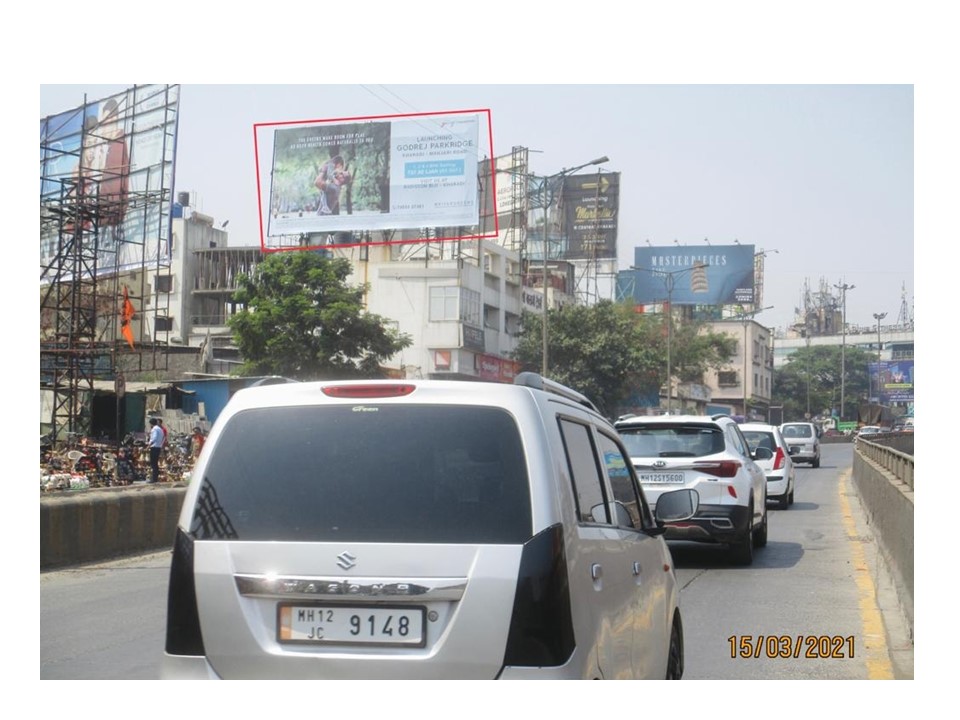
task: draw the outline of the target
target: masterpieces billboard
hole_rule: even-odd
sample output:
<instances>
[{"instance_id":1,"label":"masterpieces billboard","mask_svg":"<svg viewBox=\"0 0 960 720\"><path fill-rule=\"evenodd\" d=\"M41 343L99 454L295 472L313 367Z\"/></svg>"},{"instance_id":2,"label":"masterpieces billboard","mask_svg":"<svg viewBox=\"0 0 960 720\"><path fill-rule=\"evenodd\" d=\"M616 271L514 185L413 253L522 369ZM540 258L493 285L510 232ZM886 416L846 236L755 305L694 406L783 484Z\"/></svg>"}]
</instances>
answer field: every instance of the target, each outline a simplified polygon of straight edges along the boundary
<instances>
[{"instance_id":1,"label":"masterpieces billboard","mask_svg":"<svg viewBox=\"0 0 960 720\"><path fill-rule=\"evenodd\" d=\"M86 248L96 242L98 271L132 268L169 257L169 245L179 86L141 85L104 99L88 102L80 107L40 120L40 145L41 269L41 281L53 275L59 249L72 242L78 230L82 231Z\"/></svg>"},{"instance_id":2,"label":"masterpieces billboard","mask_svg":"<svg viewBox=\"0 0 960 720\"><path fill-rule=\"evenodd\" d=\"M478 147L480 120L477 110L445 113L260 124L255 126L261 217L266 219L264 245L284 246L274 239L290 235L432 227L477 227L479 216L477 178L478 157L489 152ZM270 162L261 160L270 145Z\"/></svg>"},{"instance_id":3,"label":"masterpieces billboard","mask_svg":"<svg viewBox=\"0 0 960 720\"><path fill-rule=\"evenodd\" d=\"M747 304L754 302L754 245L729 245L696 247L676 246L652 247L635 247L634 268L617 273L618 299L632 298L636 304L650 304L669 300L678 305L702 305Z\"/></svg>"},{"instance_id":4,"label":"masterpieces billboard","mask_svg":"<svg viewBox=\"0 0 960 720\"><path fill-rule=\"evenodd\" d=\"M563 259L600 259L617 257L617 224L618 220L620 173L595 173L564 178L561 200L563 211L564 235L567 241Z\"/></svg>"}]
</instances>

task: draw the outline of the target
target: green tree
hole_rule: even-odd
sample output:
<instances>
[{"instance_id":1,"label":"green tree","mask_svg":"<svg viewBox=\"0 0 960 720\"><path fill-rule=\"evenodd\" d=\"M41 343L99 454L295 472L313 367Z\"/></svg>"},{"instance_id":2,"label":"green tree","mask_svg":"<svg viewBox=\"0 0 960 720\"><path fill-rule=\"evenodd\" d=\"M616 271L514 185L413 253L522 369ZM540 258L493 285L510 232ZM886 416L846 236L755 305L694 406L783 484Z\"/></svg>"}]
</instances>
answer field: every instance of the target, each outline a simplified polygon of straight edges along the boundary
<instances>
[{"instance_id":1,"label":"green tree","mask_svg":"<svg viewBox=\"0 0 960 720\"><path fill-rule=\"evenodd\" d=\"M345 282L352 268L346 259L332 259L319 252L297 251L270 254L250 276L241 276L233 300L246 308L229 319L229 324L244 361L241 371L243 375L276 374L303 380L382 376L381 363L411 343L409 336L399 334L386 326L384 318L363 311L363 287L349 287Z\"/></svg>"},{"instance_id":2,"label":"green tree","mask_svg":"<svg viewBox=\"0 0 960 720\"><path fill-rule=\"evenodd\" d=\"M826 415L839 410L841 395L841 364L846 369L843 383L844 409L843 416L845 420L856 420L858 407L869 395L869 382L868 365L876 356L852 345L843 349L839 346L817 345L798 349L787 358L787 363L774 371L772 398L772 404L784 405L784 421L802 421L809 409L810 416Z\"/></svg>"},{"instance_id":3,"label":"green tree","mask_svg":"<svg viewBox=\"0 0 960 720\"><path fill-rule=\"evenodd\" d=\"M737 351L737 339L722 333L715 333L704 322L686 321L679 323L674 319L671 342L671 373L682 382L701 382L704 374L709 369L718 370L725 366ZM666 319L659 316L662 322Z\"/></svg>"},{"instance_id":4,"label":"green tree","mask_svg":"<svg viewBox=\"0 0 960 720\"><path fill-rule=\"evenodd\" d=\"M637 315L630 306L601 300L593 306L572 306L550 311L548 318L548 354L550 378L577 390L591 399L603 413L612 416L625 398L638 391L654 391L666 383L666 327L662 316ZM722 365L732 356L736 343L722 335L706 332L701 324L689 323L678 328L671 340L672 366L676 377L683 379L700 379L705 368ZM515 356L523 370L540 372L542 365L542 321L539 315L526 315Z\"/></svg>"}]
</instances>

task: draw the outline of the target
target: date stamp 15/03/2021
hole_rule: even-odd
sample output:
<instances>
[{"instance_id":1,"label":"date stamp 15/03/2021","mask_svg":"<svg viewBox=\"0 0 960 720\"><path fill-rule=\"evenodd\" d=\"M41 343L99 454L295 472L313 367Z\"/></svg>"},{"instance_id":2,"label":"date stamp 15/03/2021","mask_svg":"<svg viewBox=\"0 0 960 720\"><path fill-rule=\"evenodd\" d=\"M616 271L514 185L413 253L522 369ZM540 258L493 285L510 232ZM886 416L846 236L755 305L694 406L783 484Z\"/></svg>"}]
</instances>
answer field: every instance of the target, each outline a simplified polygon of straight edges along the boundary
<instances>
[{"instance_id":1,"label":"date stamp 15/03/2021","mask_svg":"<svg viewBox=\"0 0 960 720\"><path fill-rule=\"evenodd\" d=\"M855 636L805 635L735 635L728 638L731 658L755 659L764 658L850 659L855 657Z\"/></svg>"}]
</instances>

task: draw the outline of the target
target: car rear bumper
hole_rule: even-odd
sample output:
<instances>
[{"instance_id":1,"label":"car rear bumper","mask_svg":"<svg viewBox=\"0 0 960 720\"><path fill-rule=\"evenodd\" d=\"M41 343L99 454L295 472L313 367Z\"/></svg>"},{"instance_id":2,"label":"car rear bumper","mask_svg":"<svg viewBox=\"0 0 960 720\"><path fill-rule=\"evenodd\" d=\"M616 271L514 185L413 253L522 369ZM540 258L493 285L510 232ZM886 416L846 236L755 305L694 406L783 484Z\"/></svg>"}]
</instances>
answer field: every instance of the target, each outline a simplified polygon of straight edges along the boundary
<instances>
[{"instance_id":1,"label":"car rear bumper","mask_svg":"<svg viewBox=\"0 0 960 720\"><path fill-rule=\"evenodd\" d=\"M791 452L790 456L792 460L802 462L815 460L820 456L819 449L814 447L801 445L801 446L795 446L800 448L795 452ZM791 444L790 447L796 447L792 445Z\"/></svg>"},{"instance_id":2,"label":"car rear bumper","mask_svg":"<svg viewBox=\"0 0 960 720\"><path fill-rule=\"evenodd\" d=\"M700 505L696 515L689 520L677 523L667 523L664 537L668 540L684 540L702 542L729 543L739 540L750 527L750 517L749 508L738 505Z\"/></svg>"},{"instance_id":3,"label":"car rear bumper","mask_svg":"<svg viewBox=\"0 0 960 720\"><path fill-rule=\"evenodd\" d=\"M788 480L781 476L767 476L767 496L768 500L778 496L785 495L788 491Z\"/></svg>"},{"instance_id":4,"label":"car rear bumper","mask_svg":"<svg viewBox=\"0 0 960 720\"><path fill-rule=\"evenodd\" d=\"M214 680L220 678L204 656L193 656L173 655L165 653L161 664L160 679L169 680Z\"/></svg>"}]
</instances>

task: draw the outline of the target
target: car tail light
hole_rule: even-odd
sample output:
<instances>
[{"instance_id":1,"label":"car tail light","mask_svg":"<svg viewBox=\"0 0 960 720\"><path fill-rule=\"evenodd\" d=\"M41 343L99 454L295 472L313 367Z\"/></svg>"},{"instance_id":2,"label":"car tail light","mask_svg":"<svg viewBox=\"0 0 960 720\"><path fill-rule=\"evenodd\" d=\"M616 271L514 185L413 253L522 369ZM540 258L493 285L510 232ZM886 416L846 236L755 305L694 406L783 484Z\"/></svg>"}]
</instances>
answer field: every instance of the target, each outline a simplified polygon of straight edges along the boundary
<instances>
[{"instance_id":1,"label":"car tail light","mask_svg":"<svg viewBox=\"0 0 960 720\"><path fill-rule=\"evenodd\" d=\"M721 461L707 461L695 462L693 466L695 470L723 478L734 477L738 474L741 465L740 461L725 460Z\"/></svg>"},{"instance_id":2,"label":"car tail light","mask_svg":"<svg viewBox=\"0 0 960 720\"><path fill-rule=\"evenodd\" d=\"M773 467L774 470L780 469L784 466L785 462L785 455L782 448L777 448L776 453L774 460Z\"/></svg>"},{"instance_id":3,"label":"car tail light","mask_svg":"<svg viewBox=\"0 0 960 720\"><path fill-rule=\"evenodd\" d=\"M410 384L379 384L375 385L336 385L322 388L322 392L328 396L340 398L368 398L399 397L408 395L414 391L415 386Z\"/></svg>"},{"instance_id":4,"label":"car tail light","mask_svg":"<svg viewBox=\"0 0 960 720\"><path fill-rule=\"evenodd\" d=\"M568 660L575 647L570 603L569 586L563 539L562 525L557 524L536 535L524 545L520 565L507 644L503 662L505 666L519 666L538 667L562 665Z\"/></svg>"},{"instance_id":5,"label":"car tail light","mask_svg":"<svg viewBox=\"0 0 960 720\"><path fill-rule=\"evenodd\" d=\"M194 578L194 541L188 534L178 529L173 550L168 591L167 616L167 628L165 649L167 654L176 655L203 656L205 652L199 621Z\"/></svg>"}]
</instances>

